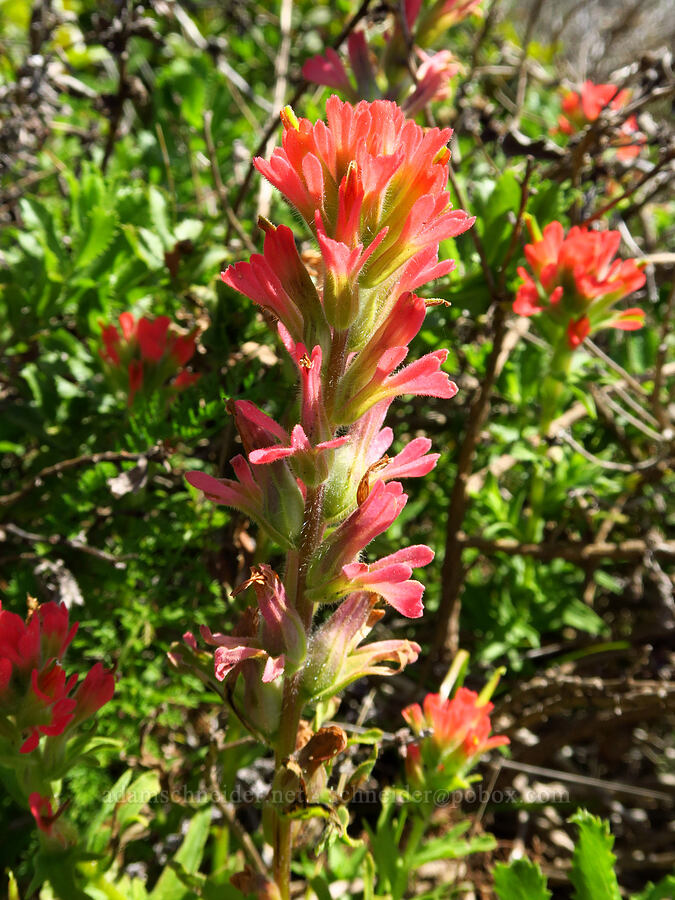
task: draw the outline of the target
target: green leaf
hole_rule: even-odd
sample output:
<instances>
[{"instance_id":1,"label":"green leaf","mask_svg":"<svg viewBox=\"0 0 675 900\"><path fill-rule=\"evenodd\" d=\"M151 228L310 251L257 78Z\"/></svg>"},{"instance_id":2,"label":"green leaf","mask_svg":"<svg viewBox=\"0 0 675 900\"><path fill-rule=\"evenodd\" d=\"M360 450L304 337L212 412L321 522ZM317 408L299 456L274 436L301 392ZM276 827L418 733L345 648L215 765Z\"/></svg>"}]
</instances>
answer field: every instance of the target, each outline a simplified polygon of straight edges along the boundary
<instances>
[{"instance_id":1,"label":"green leaf","mask_svg":"<svg viewBox=\"0 0 675 900\"><path fill-rule=\"evenodd\" d=\"M21 900L16 880L12 870L8 870L8 900Z\"/></svg>"},{"instance_id":2,"label":"green leaf","mask_svg":"<svg viewBox=\"0 0 675 900\"><path fill-rule=\"evenodd\" d=\"M174 857L175 868L170 864L165 868L150 895L151 900L183 900L191 895L190 889L180 877L182 871L188 875L194 875L198 871L202 858L211 823L211 807L207 807L195 814L190 823L186 837Z\"/></svg>"},{"instance_id":3,"label":"green leaf","mask_svg":"<svg viewBox=\"0 0 675 900\"><path fill-rule=\"evenodd\" d=\"M584 810L579 810L569 820L579 827L579 837L573 854L570 880L574 887L573 900L620 900L620 893L614 869L615 857L612 851L614 839L610 832L608 822L597 817Z\"/></svg>"},{"instance_id":4,"label":"green leaf","mask_svg":"<svg viewBox=\"0 0 675 900\"><path fill-rule=\"evenodd\" d=\"M575 385L567 384L571 392L584 407L590 419L597 419L597 411L595 402L592 395L586 390Z\"/></svg>"},{"instance_id":5,"label":"green leaf","mask_svg":"<svg viewBox=\"0 0 675 900\"><path fill-rule=\"evenodd\" d=\"M604 621L594 610L589 607L580 598L572 598L563 610L561 618L563 623L577 629L588 632L590 634L598 634L607 629Z\"/></svg>"},{"instance_id":6,"label":"green leaf","mask_svg":"<svg viewBox=\"0 0 675 900\"><path fill-rule=\"evenodd\" d=\"M348 745L357 745L361 744L366 745L375 745L380 743L384 734L381 729L373 728L359 733L354 733L348 740Z\"/></svg>"},{"instance_id":7,"label":"green leaf","mask_svg":"<svg viewBox=\"0 0 675 900\"><path fill-rule=\"evenodd\" d=\"M640 894L632 896L631 900L671 900L675 895L675 875L668 875L655 885L651 883Z\"/></svg>"},{"instance_id":8,"label":"green leaf","mask_svg":"<svg viewBox=\"0 0 675 900\"><path fill-rule=\"evenodd\" d=\"M201 221L194 219L185 219L176 226L174 233L175 239L178 241L187 240L196 241L199 237L203 229L203 224Z\"/></svg>"},{"instance_id":9,"label":"green leaf","mask_svg":"<svg viewBox=\"0 0 675 900\"><path fill-rule=\"evenodd\" d=\"M76 851L72 849L64 851L52 851L41 849L33 859L33 866L34 876L28 888L28 895L32 895L34 891L46 881L50 883L54 896L59 900L92 900L89 896L81 890L76 880Z\"/></svg>"},{"instance_id":10,"label":"green leaf","mask_svg":"<svg viewBox=\"0 0 675 900\"><path fill-rule=\"evenodd\" d=\"M458 834L470 826L468 821L452 829L450 833L441 837L426 841L414 857L414 868L418 868L426 863L446 859L457 859L475 853L487 852L496 848L496 841L493 835L489 834L476 835L468 840L461 839Z\"/></svg>"},{"instance_id":11,"label":"green leaf","mask_svg":"<svg viewBox=\"0 0 675 900\"><path fill-rule=\"evenodd\" d=\"M163 268L165 264L164 259L164 249L161 241L157 235L142 227L137 228L132 225L128 224L123 226L124 232L132 248L139 259L151 270L157 270Z\"/></svg>"},{"instance_id":12,"label":"green leaf","mask_svg":"<svg viewBox=\"0 0 675 900\"><path fill-rule=\"evenodd\" d=\"M593 574L593 579L599 586L604 588L617 595L621 595L623 593L625 586L622 581L615 577L605 570L597 569Z\"/></svg>"},{"instance_id":13,"label":"green leaf","mask_svg":"<svg viewBox=\"0 0 675 900\"><path fill-rule=\"evenodd\" d=\"M548 900L551 896L551 892L547 888L546 880L537 864L532 862L526 858L512 860L509 864L497 864L494 870L494 883L495 891L499 900Z\"/></svg>"},{"instance_id":14,"label":"green leaf","mask_svg":"<svg viewBox=\"0 0 675 900\"><path fill-rule=\"evenodd\" d=\"M141 809L160 791L160 783L157 774L153 772L146 772L134 781L124 793L120 804L117 808L117 817L120 832L138 820Z\"/></svg>"},{"instance_id":15,"label":"green leaf","mask_svg":"<svg viewBox=\"0 0 675 900\"><path fill-rule=\"evenodd\" d=\"M99 206L91 209L83 237L83 242L77 255L75 263L76 268L85 268L104 252L112 239L117 227L117 219L115 213Z\"/></svg>"},{"instance_id":16,"label":"green leaf","mask_svg":"<svg viewBox=\"0 0 675 900\"><path fill-rule=\"evenodd\" d=\"M363 896L364 900L374 900L375 896L375 891L374 889L376 873L374 860L370 852L367 852L364 858L362 873L363 873Z\"/></svg>"},{"instance_id":17,"label":"green leaf","mask_svg":"<svg viewBox=\"0 0 675 900\"><path fill-rule=\"evenodd\" d=\"M309 880L309 884L316 895L317 900L331 900L331 896L328 884L324 876L320 875Z\"/></svg>"},{"instance_id":18,"label":"green leaf","mask_svg":"<svg viewBox=\"0 0 675 900\"><path fill-rule=\"evenodd\" d=\"M151 220L155 230L166 248L170 248L174 242L172 238L171 233L167 208L167 202L165 196L160 190L151 185L148 192L149 200L149 205Z\"/></svg>"}]
</instances>

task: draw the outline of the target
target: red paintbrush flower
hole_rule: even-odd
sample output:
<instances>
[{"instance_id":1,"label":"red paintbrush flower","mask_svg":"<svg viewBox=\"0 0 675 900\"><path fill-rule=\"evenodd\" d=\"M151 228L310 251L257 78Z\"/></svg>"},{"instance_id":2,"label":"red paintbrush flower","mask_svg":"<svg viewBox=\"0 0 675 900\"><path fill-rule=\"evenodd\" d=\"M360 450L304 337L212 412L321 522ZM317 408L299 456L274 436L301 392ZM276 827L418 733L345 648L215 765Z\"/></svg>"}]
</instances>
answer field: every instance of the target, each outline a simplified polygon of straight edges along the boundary
<instances>
[{"instance_id":1,"label":"red paintbrush flower","mask_svg":"<svg viewBox=\"0 0 675 900\"><path fill-rule=\"evenodd\" d=\"M567 333L569 349L574 349L589 335L602 328L610 327L625 330L635 330L643 325L644 312L636 307L622 312L614 309L614 304L642 286L645 281L645 274L634 259L613 260L621 241L618 231L591 231L582 227L572 227L566 237L562 225L555 221L545 227L542 235L525 247L525 255L534 276L522 267L518 270L522 280L512 309L520 315L529 316L544 312Z\"/></svg>"},{"instance_id":2,"label":"red paintbrush flower","mask_svg":"<svg viewBox=\"0 0 675 900\"><path fill-rule=\"evenodd\" d=\"M409 705L401 713L418 739L407 747L406 764L409 777L414 784L442 782L463 784L467 774L482 755L492 748L509 744L509 739L502 735L490 735L491 728L490 715L494 705L472 691L461 686L451 700L439 694L428 694L423 701L423 708L418 704Z\"/></svg>"}]
</instances>

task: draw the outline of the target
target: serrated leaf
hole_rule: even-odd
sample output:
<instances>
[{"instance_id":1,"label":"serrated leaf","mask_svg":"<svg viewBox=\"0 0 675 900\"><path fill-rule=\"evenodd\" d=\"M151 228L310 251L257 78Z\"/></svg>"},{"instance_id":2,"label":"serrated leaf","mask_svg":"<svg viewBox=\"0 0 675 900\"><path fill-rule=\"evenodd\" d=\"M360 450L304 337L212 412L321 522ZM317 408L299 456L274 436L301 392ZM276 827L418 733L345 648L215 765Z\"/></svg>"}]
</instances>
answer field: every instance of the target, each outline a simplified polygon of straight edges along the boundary
<instances>
[{"instance_id":1,"label":"serrated leaf","mask_svg":"<svg viewBox=\"0 0 675 900\"><path fill-rule=\"evenodd\" d=\"M45 249L46 253L63 261L66 257L62 237L57 233L53 214L39 201L35 198L29 199L25 198L19 201L23 221L27 229L38 234Z\"/></svg>"},{"instance_id":2,"label":"serrated leaf","mask_svg":"<svg viewBox=\"0 0 675 900\"><path fill-rule=\"evenodd\" d=\"M75 266L79 268L85 268L105 251L113 237L117 227L117 218L114 212L99 206L91 209L85 226L86 230L81 247L76 257Z\"/></svg>"},{"instance_id":3,"label":"serrated leaf","mask_svg":"<svg viewBox=\"0 0 675 900\"><path fill-rule=\"evenodd\" d=\"M569 820L579 827L579 835L572 859L572 866L569 877L574 887L573 900L621 900L618 884L614 870L615 856L612 852L614 838L611 834L608 822L597 817L585 810L578 810Z\"/></svg>"},{"instance_id":4,"label":"serrated leaf","mask_svg":"<svg viewBox=\"0 0 675 900\"><path fill-rule=\"evenodd\" d=\"M418 868L427 863L439 860L462 858L473 853L488 852L496 847L496 841L493 835L489 834L478 835L466 840L459 837L459 828L454 828L449 834L432 840L427 840L414 857L414 867ZM468 828L470 824L467 820L466 827Z\"/></svg>"},{"instance_id":5,"label":"serrated leaf","mask_svg":"<svg viewBox=\"0 0 675 900\"><path fill-rule=\"evenodd\" d=\"M495 891L499 900L547 900L551 897L551 893L547 888L546 880L537 864L526 858L512 860L509 864L496 864L494 871L494 883Z\"/></svg>"},{"instance_id":6,"label":"serrated leaf","mask_svg":"<svg viewBox=\"0 0 675 900\"><path fill-rule=\"evenodd\" d=\"M123 226L123 230L129 242L137 257L151 270L158 270L165 266L163 245L158 236L144 228L128 224Z\"/></svg>"},{"instance_id":7,"label":"serrated leaf","mask_svg":"<svg viewBox=\"0 0 675 900\"><path fill-rule=\"evenodd\" d=\"M675 875L668 875L656 884L649 883L643 892L637 895L633 895L631 900L673 900L675 897Z\"/></svg>"}]
</instances>

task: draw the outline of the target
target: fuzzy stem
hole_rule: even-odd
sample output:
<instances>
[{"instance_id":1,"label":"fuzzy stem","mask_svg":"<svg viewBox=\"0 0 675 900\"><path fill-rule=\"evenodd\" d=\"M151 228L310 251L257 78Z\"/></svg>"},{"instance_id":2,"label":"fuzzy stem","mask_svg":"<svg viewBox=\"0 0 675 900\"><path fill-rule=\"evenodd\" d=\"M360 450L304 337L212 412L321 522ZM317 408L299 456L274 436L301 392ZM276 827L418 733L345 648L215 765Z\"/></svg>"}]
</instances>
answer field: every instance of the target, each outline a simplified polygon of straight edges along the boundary
<instances>
[{"instance_id":1,"label":"fuzzy stem","mask_svg":"<svg viewBox=\"0 0 675 900\"><path fill-rule=\"evenodd\" d=\"M565 334L557 342L548 370L540 387L540 415L538 456L535 462L529 492L529 514L526 522L525 541L534 542L539 541L538 529L541 518L547 483L545 473L547 465L547 448L546 439L551 423L558 414L561 397L565 389L565 380L569 372L573 352L568 345Z\"/></svg>"},{"instance_id":2,"label":"fuzzy stem","mask_svg":"<svg viewBox=\"0 0 675 900\"><path fill-rule=\"evenodd\" d=\"M275 771L279 771L288 757L294 752L303 703L298 688L298 675L285 678L280 732L275 750ZM273 868L274 880L277 886L282 900L289 900L290 892L292 852L292 820L275 810L273 851L274 855Z\"/></svg>"},{"instance_id":3,"label":"fuzzy stem","mask_svg":"<svg viewBox=\"0 0 675 900\"><path fill-rule=\"evenodd\" d=\"M302 618L308 636L311 629L314 607L314 603L305 596L305 581L307 567L322 538L323 530L323 510L324 486L308 487L305 508L305 516L299 550L289 552L287 558L286 583L291 601ZM285 677L280 729L275 751L275 771L279 772L287 758L295 751L298 728L304 704L300 690L301 672ZM288 900L290 893L292 850L292 821L275 810L274 833L274 879L283 900Z\"/></svg>"},{"instance_id":4,"label":"fuzzy stem","mask_svg":"<svg viewBox=\"0 0 675 900\"><path fill-rule=\"evenodd\" d=\"M559 402L564 391L565 383L570 368L573 352L568 345L566 336L562 336L558 341L548 369L540 388L540 425L539 432L541 437L545 438L551 423L558 414Z\"/></svg>"},{"instance_id":5,"label":"fuzzy stem","mask_svg":"<svg viewBox=\"0 0 675 900\"><path fill-rule=\"evenodd\" d=\"M344 373L347 353L347 346L349 334L349 330L335 332L332 342L324 382L324 403L329 419L334 422L334 402L337 386Z\"/></svg>"}]
</instances>

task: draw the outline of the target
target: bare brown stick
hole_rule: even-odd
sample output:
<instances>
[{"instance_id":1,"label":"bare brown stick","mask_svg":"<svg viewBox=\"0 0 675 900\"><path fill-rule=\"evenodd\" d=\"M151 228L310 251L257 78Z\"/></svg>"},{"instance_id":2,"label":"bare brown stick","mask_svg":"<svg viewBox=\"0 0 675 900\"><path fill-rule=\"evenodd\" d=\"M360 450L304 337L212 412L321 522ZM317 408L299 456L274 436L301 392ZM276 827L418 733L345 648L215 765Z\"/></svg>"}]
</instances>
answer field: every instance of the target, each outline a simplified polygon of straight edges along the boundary
<instances>
[{"instance_id":1,"label":"bare brown stick","mask_svg":"<svg viewBox=\"0 0 675 900\"><path fill-rule=\"evenodd\" d=\"M661 461L659 457L653 457L646 460L642 460L631 463L620 463L600 458L588 451L567 432L563 431L558 434L561 439L586 459L601 468L611 471L623 472L629 474L634 472L652 468L658 465ZM610 398L606 398L608 402Z\"/></svg>"},{"instance_id":2,"label":"bare brown stick","mask_svg":"<svg viewBox=\"0 0 675 900\"><path fill-rule=\"evenodd\" d=\"M209 777L212 795L218 808L227 822L229 828L235 835L254 868L260 875L267 876L268 872L264 862L250 836L242 826L236 816L234 808L221 793L215 763L209 767Z\"/></svg>"},{"instance_id":3,"label":"bare brown stick","mask_svg":"<svg viewBox=\"0 0 675 900\"><path fill-rule=\"evenodd\" d=\"M287 89L291 39L292 0L281 0L281 6L279 20L279 26L281 38L275 61L275 81L274 94L272 102L273 112L278 116L284 104L284 99ZM257 215L256 219L261 216L267 217L270 211L273 187L266 179L262 179L259 186ZM265 146L264 153L265 160L269 158L276 144L275 133L273 130Z\"/></svg>"},{"instance_id":4,"label":"bare brown stick","mask_svg":"<svg viewBox=\"0 0 675 900\"><path fill-rule=\"evenodd\" d=\"M472 227L469 232L479 257L484 276L490 292L493 297L497 297L497 291L493 275L488 263L484 247L481 239L475 227ZM457 181L452 166L449 164L449 178L461 209L466 209L467 205L466 201Z\"/></svg>"},{"instance_id":5,"label":"bare brown stick","mask_svg":"<svg viewBox=\"0 0 675 900\"><path fill-rule=\"evenodd\" d=\"M630 413L623 407L610 397L608 395L605 399L606 404L615 413L624 418L636 428L652 440L658 443L664 440L661 434L643 423L640 419Z\"/></svg>"},{"instance_id":6,"label":"bare brown stick","mask_svg":"<svg viewBox=\"0 0 675 900\"><path fill-rule=\"evenodd\" d=\"M675 153L671 151L663 156L663 158L656 163L650 171L646 173L634 184L618 196L579 223L581 225L587 225L592 222L602 218L623 200L635 194L643 185L649 181L664 167L675 158Z\"/></svg>"},{"instance_id":7,"label":"bare brown stick","mask_svg":"<svg viewBox=\"0 0 675 900\"><path fill-rule=\"evenodd\" d=\"M34 544L44 543L53 546L60 546L79 551L94 557L113 564L115 568L122 569L127 568L120 558L94 547L90 546L80 539L69 539L60 535L45 535L29 532L12 523L4 523L0 528L0 542L7 541L7 535L12 535L24 541Z\"/></svg>"},{"instance_id":8,"label":"bare brown stick","mask_svg":"<svg viewBox=\"0 0 675 900\"><path fill-rule=\"evenodd\" d=\"M109 451L86 455L59 462L40 471L22 488L12 493L0 497L0 508L4 506L10 506L27 495L33 490L41 486L44 479L59 474L73 468L89 465L96 465L102 462L116 462L137 461L143 458L150 460L164 460L168 454L162 444L143 452Z\"/></svg>"},{"instance_id":9,"label":"bare brown stick","mask_svg":"<svg viewBox=\"0 0 675 900\"><path fill-rule=\"evenodd\" d=\"M474 493L482 487L489 472L497 478L512 467L516 463L516 459L510 454L503 454L492 461L489 466L484 467L472 475L467 483L467 489L468 493ZM552 422L547 431L547 438L557 438L563 430L568 428L576 422L585 418L588 414L588 410L584 404L577 402L559 417ZM616 385L624 385L628 382L624 380L604 387L599 392L603 397L616 389ZM663 365L663 377L669 377L675 375L675 362ZM651 381L652 377L649 372L640 378Z\"/></svg>"},{"instance_id":10,"label":"bare brown stick","mask_svg":"<svg viewBox=\"0 0 675 900\"><path fill-rule=\"evenodd\" d=\"M497 302L495 306L493 335L493 345L487 364L485 376L480 390L470 407L467 417L467 430L459 452L457 471L449 504L444 557L442 572L442 592L437 617L434 624L435 635L429 658L433 660L445 647L452 656L459 650L459 621L461 588L463 580L462 559L462 545L458 539L467 506L468 497L466 487L471 471L475 451L481 430L488 413L492 388L498 373L497 364L506 332L506 311L504 302Z\"/></svg>"},{"instance_id":11,"label":"bare brown stick","mask_svg":"<svg viewBox=\"0 0 675 900\"><path fill-rule=\"evenodd\" d=\"M551 561L555 559L563 559L569 562L580 564L602 559L608 559L616 561L640 561L648 552L660 559L675 560L675 541L663 541L659 543L653 543L640 539L629 539L615 543L609 542L558 542L547 544L521 543L514 539L489 540L459 532L456 539L462 548L473 548L487 554L503 553L510 556L524 555L543 561Z\"/></svg>"},{"instance_id":12,"label":"bare brown stick","mask_svg":"<svg viewBox=\"0 0 675 900\"><path fill-rule=\"evenodd\" d=\"M480 258L484 275L493 299L493 345L487 362L485 377L467 415L467 430L459 452L456 476L449 504L444 558L442 570L442 594L435 626L436 630L429 659L433 659L445 647L451 655L456 654L459 648L459 617L461 609L461 591L463 582L462 547L457 540L464 518L468 501L467 485L471 472L475 451L483 424L488 414L493 385L507 359L508 353L503 351L507 333L506 320L507 313L504 290L506 267L515 251L526 206L533 160L529 157L521 189L521 200L512 238L498 275L497 285L488 263L480 237L474 228L470 231ZM465 209L464 198L450 166L450 179L460 204Z\"/></svg>"},{"instance_id":13,"label":"bare brown stick","mask_svg":"<svg viewBox=\"0 0 675 900\"><path fill-rule=\"evenodd\" d=\"M229 202L227 191L223 182L218 164L216 150L213 140L211 128L213 116L212 109L204 112L204 134L210 166L212 176L217 195L223 211L229 222L243 243L252 254L257 249L235 215Z\"/></svg>"},{"instance_id":14,"label":"bare brown stick","mask_svg":"<svg viewBox=\"0 0 675 900\"><path fill-rule=\"evenodd\" d=\"M610 357L597 345L588 337L584 343L584 349L588 350L591 354L602 360L607 366L621 376L625 383L639 394L645 397L649 397L649 394L636 378L628 372Z\"/></svg>"},{"instance_id":15,"label":"bare brown stick","mask_svg":"<svg viewBox=\"0 0 675 900\"><path fill-rule=\"evenodd\" d=\"M651 790L638 786L580 775L578 772L569 773L559 769L537 766L514 760L502 759L498 763L499 767L547 778L556 781L565 781L618 793L632 794L657 800L668 801L672 799L670 794L662 792Z\"/></svg>"}]
</instances>

